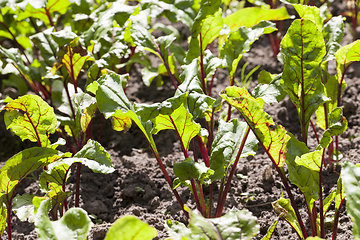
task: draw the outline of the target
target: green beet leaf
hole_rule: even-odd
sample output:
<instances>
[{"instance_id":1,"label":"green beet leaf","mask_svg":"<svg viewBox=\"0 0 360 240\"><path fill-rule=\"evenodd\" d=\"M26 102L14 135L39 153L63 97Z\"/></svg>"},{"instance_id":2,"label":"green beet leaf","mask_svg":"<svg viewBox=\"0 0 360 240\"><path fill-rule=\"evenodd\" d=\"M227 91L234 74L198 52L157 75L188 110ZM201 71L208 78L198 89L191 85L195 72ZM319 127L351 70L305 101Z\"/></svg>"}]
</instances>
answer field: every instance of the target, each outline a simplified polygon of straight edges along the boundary
<instances>
[{"instance_id":1,"label":"green beet leaf","mask_svg":"<svg viewBox=\"0 0 360 240\"><path fill-rule=\"evenodd\" d=\"M290 18L287 12L285 7L277 9L268 9L253 7L246 7L248 8L243 8L231 14L224 19L224 23L229 27L230 27L231 31L236 31L238 28L243 26L249 28L260 23L262 21L279 21L284 20Z\"/></svg>"},{"instance_id":2,"label":"green beet leaf","mask_svg":"<svg viewBox=\"0 0 360 240\"><path fill-rule=\"evenodd\" d=\"M248 92L245 88L231 87L227 87L225 92L221 93L221 97L225 99L227 102L233 106L240 112L260 143L263 147L275 166L279 167L283 171L285 161L286 145L290 138L286 133L285 129L281 126L275 125L272 119L268 114L263 111L264 102L260 99L254 99Z\"/></svg>"},{"instance_id":3,"label":"green beet leaf","mask_svg":"<svg viewBox=\"0 0 360 240\"><path fill-rule=\"evenodd\" d=\"M189 62L198 57L206 48L208 44L212 42L215 38L219 36L220 31L223 27L222 11L220 7L222 1L216 0L202 0L199 11L195 18L194 23L191 29L191 36L189 46L189 50L186 57L186 61Z\"/></svg>"},{"instance_id":4,"label":"green beet leaf","mask_svg":"<svg viewBox=\"0 0 360 240\"><path fill-rule=\"evenodd\" d=\"M348 214L351 218L353 222L353 232L355 239L360 239L360 186L360 167L349 162L345 162L342 169L341 173L342 183L345 195L347 211Z\"/></svg>"},{"instance_id":5,"label":"green beet leaf","mask_svg":"<svg viewBox=\"0 0 360 240\"><path fill-rule=\"evenodd\" d=\"M131 104L124 91L129 75L120 75L112 73L100 77L97 82L93 83L92 86L96 91L96 98L98 106L100 112L104 114L105 118L113 117L118 123L113 125L114 129L120 131L128 129L131 125L129 124L130 120L134 121L143 133L155 154L157 153L157 149L151 133L151 126L149 126L149 123L141 121L141 117L135 113L135 107Z\"/></svg>"},{"instance_id":6,"label":"green beet leaf","mask_svg":"<svg viewBox=\"0 0 360 240\"><path fill-rule=\"evenodd\" d=\"M242 141L246 131L247 125L245 122L240 122L236 119L226 122L220 119L219 126L217 133L213 141L211 150L210 159L210 168L215 171L214 175L210 178L215 179L221 179L226 175L229 168L233 162L234 162ZM257 150L257 140L253 133L249 133L243 150L240 157L246 157L250 155L254 156Z\"/></svg>"},{"instance_id":7,"label":"green beet leaf","mask_svg":"<svg viewBox=\"0 0 360 240\"><path fill-rule=\"evenodd\" d=\"M208 240L216 240L227 239L231 240L246 239L250 239L258 233L259 229L256 219L252 214L252 213L245 209L243 210L232 209L230 212L221 217L212 219L207 219L202 216L196 211L190 211L190 220L188 228L181 224L175 221L167 220L166 224L169 234L172 239L182 239L191 240L195 239Z\"/></svg>"},{"instance_id":8,"label":"green beet leaf","mask_svg":"<svg viewBox=\"0 0 360 240\"><path fill-rule=\"evenodd\" d=\"M337 79L339 84L344 84L344 75L348 67L355 61L360 61L359 48L360 50L360 40L357 40L347 45L342 47L336 51L335 55L336 59L336 63L337 75L336 73Z\"/></svg>"},{"instance_id":9,"label":"green beet leaf","mask_svg":"<svg viewBox=\"0 0 360 240\"><path fill-rule=\"evenodd\" d=\"M282 74L278 74L278 75L269 73L264 70L262 70L259 75L258 82L261 84L258 84L257 88L256 86L252 93L255 98L261 98L265 101L263 102L270 104L274 103L279 102L286 96L286 93L282 88L280 84L280 80L282 76Z\"/></svg>"},{"instance_id":10,"label":"green beet leaf","mask_svg":"<svg viewBox=\"0 0 360 240\"><path fill-rule=\"evenodd\" d=\"M314 114L318 107L328 100L324 92L324 87L321 81L321 70L320 65L326 52L325 45L322 34L317 28L317 27L312 21L305 19L295 20L292 24L281 42L281 52L284 59L284 69L281 81L281 85L283 86L285 91L289 94L290 98L297 108L302 130L303 141L307 143L307 131L311 116Z\"/></svg>"},{"instance_id":11,"label":"green beet leaf","mask_svg":"<svg viewBox=\"0 0 360 240\"><path fill-rule=\"evenodd\" d=\"M314 23L315 23L317 28L321 33L323 29L323 24L324 20L320 15L320 9L314 6L310 6L301 4L293 4L293 5L295 9L298 13L301 19L306 19L310 20Z\"/></svg>"},{"instance_id":12,"label":"green beet leaf","mask_svg":"<svg viewBox=\"0 0 360 240\"><path fill-rule=\"evenodd\" d=\"M69 43L66 47L67 51L65 55L63 57L62 62L65 66L71 78L74 85L77 86L77 83L79 75L84 65L87 61L94 61L94 59L87 55L85 54L87 54L86 50L82 49L81 45L78 42L78 38L75 38L74 40Z\"/></svg>"},{"instance_id":13,"label":"green beet leaf","mask_svg":"<svg viewBox=\"0 0 360 240\"><path fill-rule=\"evenodd\" d=\"M262 21L257 25L250 28L245 27L241 27L235 31L230 34L226 39L220 50L220 57L225 60L225 67L229 70L229 75L230 85L233 85L234 81L234 75L237 68L238 64L242 57L244 53L248 52L250 49L252 44L263 34L264 34L266 29L271 29L266 32L269 33L276 30L274 23Z\"/></svg>"},{"instance_id":14,"label":"green beet leaf","mask_svg":"<svg viewBox=\"0 0 360 240\"><path fill-rule=\"evenodd\" d=\"M51 33L53 33L54 29L53 27L52 27L31 36L30 39L39 49L41 51L41 55L48 66L52 66L52 65L56 60L56 53L58 46L58 45L51 37Z\"/></svg>"},{"instance_id":15,"label":"green beet leaf","mask_svg":"<svg viewBox=\"0 0 360 240\"><path fill-rule=\"evenodd\" d=\"M96 162L95 166L88 166L91 169L95 172L106 173L110 173L114 171L115 170L112 165L112 160L110 155L99 143L95 141L90 139L83 147L83 148L74 155L74 158L85 158L89 160L92 160L92 162ZM96 166L97 164L100 166ZM87 165L86 163L83 164Z\"/></svg>"},{"instance_id":16,"label":"green beet leaf","mask_svg":"<svg viewBox=\"0 0 360 240\"><path fill-rule=\"evenodd\" d=\"M289 175L289 179L291 183L299 187L300 190L304 193L307 204L309 209L313 209L311 205L313 201L318 199L319 195L319 172L322 156L322 151L310 152L304 143L299 141L290 133L287 134L292 137L291 138L287 146L286 163L288 167Z\"/></svg>"},{"instance_id":17,"label":"green beet leaf","mask_svg":"<svg viewBox=\"0 0 360 240\"><path fill-rule=\"evenodd\" d=\"M317 111L316 112L316 124L321 128L325 130L329 125L330 124L328 116L328 114L332 112L338 105L339 85L339 83L336 76L331 76L325 84L325 92L326 96L330 99L330 101L326 103L327 112L326 116L328 120L326 123L325 118L325 112L324 107L319 107ZM340 96L345 90L346 85L344 81L342 83Z\"/></svg>"},{"instance_id":18,"label":"green beet leaf","mask_svg":"<svg viewBox=\"0 0 360 240\"><path fill-rule=\"evenodd\" d=\"M278 223L280 219L280 217L278 217L269 228L268 227L267 234L260 240L270 240L273 234Z\"/></svg>"},{"instance_id":19,"label":"green beet leaf","mask_svg":"<svg viewBox=\"0 0 360 240\"><path fill-rule=\"evenodd\" d=\"M3 59L3 64L2 69L3 67L4 69L7 64L13 65L12 66L18 71L13 73L18 74L20 74L23 79L28 83L30 87L34 90L36 89L34 82L31 77L29 69L26 65L19 50L14 48L7 49L0 46L0 58Z\"/></svg>"},{"instance_id":20,"label":"green beet leaf","mask_svg":"<svg viewBox=\"0 0 360 240\"><path fill-rule=\"evenodd\" d=\"M65 14L68 10L71 4L68 0L49 0L46 4L45 6L42 6L38 8L37 6L33 7L30 3L27 4L24 12L20 12L18 18L19 21L29 17L33 17L34 18L39 19L45 23L45 25L50 26L48 25L53 26L54 24L52 20L53 15L56 13Z\"/></svg>"},{"instance_id":21,"label":"green beet leaf","mask_svg":"<svg viewBox=\"0 0 360 240\"><path fill-rule=\"evenodd\" d=\"M86 240L88 235L93 224L87 214L83 209L79 208L71 208L62 216L60 220L56 221L50 221L48 213L50 206L50 199L42 201L38 210L35 217L35 228L39 235L39 239L44 240L59 240L63 239L72 240Z\"/></svg>"},{"instance_id":22,"label":"green beet leaf","mask_svg":"<svg viewBox=\"0 0 360 240\"><path fill-rule=\"evenodd\" d=\"M115 114L116 110L120 110L125 113L129 110L132 110L132 106L125 93L123 88L126 84L129 78L129 75L106 74L100 77L97 82L98 86L96 93L96 97L98 105L99 110L104 114L105 118L108 118Z\"/></svg>"},{"instance_id":23,"label":"green beet leaf","mask_svg":"<svg viewBox=\"0 0 360 240\"><path fill-rule=\"evenodd\" d=\"M153 134L157 134L159 131L167 129L172 129L177 132L178 136L181 141L185 151L188 152L190 142L192 138L199 134L201 126L197 123L193 122L193 117L186 109L182 104L181 106L176 109L170 114L160 114L155 118L151 121L154 123L154 127L152 131Z\"/></svg>"},{"instance_id":24,"label":"green beet leaf","mask_svg":"<svg viewBox=\"0 0 360 240\"><path fill-rule=\"evenodd\" d=\"M43 100L39 96L33 95L26 95L14 100L7 104L4 110L6 110L5 117L5 122L7 129L11 128L13 132L17 135L23 140L28 139L34 142L38 142L39 146L50 146L49 134L54 133L56 128L57 120L56 116L52 107L51 107Z\"/></svg>"},{"instance_id":25,"label":"green beet leaf","mask_svg":"<svg viewBox=\"0 0 360 240\"><path fill-rule=\"evenodd\" d=\"M1 168L0 173L0 200L2 196L6 197L3 200L8 207L10 205L13 193L17 184L22 180L29 174L35 170L40 169L49 164L61 158L63 154L58 151L50 148L40 147L35 147L33 148L25 149L7 160L6 164Z\"/></svg>"},{"instance_id":26,"label":"green beet leaf","mask_svg":"<svg viewBox=\"0 0 360 240\"><path fill-rule=\"evenodd\" d=\"M208 121L212 113L212 109L215 99L212 98L205 94L204 94L201 81L200 80L201 77L199 67L198 60L194 59L190 64L182 66L183 71L180 77L182 81L175 93L175 97L183 94L188 93L187 100L185 106L188 111L193 115L194 119L206 117ZM210 58L209 63L209 69L211 69L210 65L217 66L216 60L211 60ZM212 61L216 63L211 64Z\"/></svg>"},{"instance_id":27,"label":"green beet leaf","mask_svg":"<svg viewBox=\"0 0 360 240\"><path fill-rule=\"evenodd\" d=\"M274 210L279 216L279 217L283 217L291 226L297 233L300 237L302 239L304 239L298 220L297 220L295 212L291 204L289 199L286 199L281 197L281 198L276 201L271 203Z\"/></svg>"},{"instance_id":28,"label":"green beet leaf","mask_svg":"<svg viewBox=\"0 0 360 240\"><path fill-rule=\"evenodd\" d=\"M125 216L118 219L110 228L104 240L150 240L157 236L157 230L146 223L143 222L134 216Z\"/></svg>"},{"instance_id":29,"label":"green beet leaf","mask_svg":"<svg viewBox=\"0 0 360 240\"><path fill-rule=\"evenodd\" d=\"M174 174L178 177L181 182L185 182L187 180L195 179L200 181L202 183L210 177L214 172L214 171L209 168L205 166L204 162L199 163L190 158L188 158L183 161L179 163L175 163L173 169L174 170ZM176 184L173 185L176 186Z\"/></svg>"},{"instance_id":30,"label":"green beet leaf","mask_svg":"<svg viewBox=\"0 0 360 240\"><path fill-rule=\"evenodd\" d=\"M4 231L6 226L7 214L7 210L5 205L1 199L0 197L0 235L1 237Z\"/></svg>"},{"instance_id":31,"label":"green beet leaf","mask_svg":"<svg viewBox=\"0 0 360 240\"><path fill-rule=\"evenodd\" d=\"M51 211L55 213L60 209L62 209L64 201L71 195L71 193L70 191L64 192L63 187L64 186L58 185L55 183L50 183L49 186L50 191L47 194L49 197L51 205Z\"/></svg>"},{"instance_id":32,"label":"green beet leaf","mask_svg":"<svg viewBox=\"0 0 360 240\"><path fill-rule=\"evenodd\" d=\"M332 137L338 135L342 134L347 128L348 123L346 119L342 114L342 109L338 107L334 109L333 109L331 113L328 116L329 126L325 131L323 134L322 138L320 139L319 146L317 147L318 151L321 148L326 149L332 141Z\"/></svg>"},{"instance_id":33,"label":"green beet leaf","mask_svg":"<svg viewBox=\"0 0 360 240\"><path fill-rule=\"evenodd\" d=\"M325 62L335 59L335 54L337 50L341 48L341 44L340 43L344 36L344 24L343 17L341 16L336 16L338 17L333 17L325 24L323 29L323 33L326 43L327 54L326 55L324 59Z\"/></svg>"},{"instance_id":34,"label":"green beet leaf","mask_svg":"<svg viewBox=\"0 0 360 240\"><path fill-rule=\"evenodd\" d=\"M79 151L72 157L64 158L53 163L48 165L48 170L45 170L40 176L40 185L44 190L49 191L47 183L55 183L59 186L64 186L69 176L70 167L75 163L79 162L88 167L94 172L99 173L107 174L111 173L115 171L110 154L97 142L90 139L83 147L80 151Z\"/></svg>"},{"instance_id":35,"label":"green beet leaf","mask_svg":"<svg viewBox=\"0 0 360 240\"><path fill-rule=\"evenodd\" d=\"M52 39L60 46L64 46L70 44L71 44L72 41L78 37L75 33L71 31L71 28L65 27L64 29L59 31L53 32L50 34ZM76 42L78 40L77 38Z\"/></svg>"},{"instance_id":36,"label":"green beet leaf","mask_svg":"<svg viewBox=\"0 0 360 240\"><path fill-rule=\"evenodd\" d=\"M34 212L34 206L32 203L32 201L34 197L34 195L26 193L22 195L16 195L13 200L13 204L12 209L17 216L21 221L25 221L27 220L30 222L34 222L35 213Z\"/></svg>"}]
</instances>

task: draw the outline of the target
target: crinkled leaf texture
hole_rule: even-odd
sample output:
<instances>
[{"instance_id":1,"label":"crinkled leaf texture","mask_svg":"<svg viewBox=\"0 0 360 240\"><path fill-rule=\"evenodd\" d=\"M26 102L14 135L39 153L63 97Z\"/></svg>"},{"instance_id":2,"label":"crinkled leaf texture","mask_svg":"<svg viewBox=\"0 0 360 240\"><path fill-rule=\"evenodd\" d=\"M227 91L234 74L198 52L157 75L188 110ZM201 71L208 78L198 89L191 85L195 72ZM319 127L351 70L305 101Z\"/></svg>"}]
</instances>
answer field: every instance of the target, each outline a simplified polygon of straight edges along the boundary
<instances>
[{"instance_id":1,"label":"crinkled leaf texture","mask_svg":"<svg viewBox=\"0 0 360 240\"><path fill-rule=\"evenodd\" d=\"M40 147L35 147L33 148L25 149L7 160L6 164L1 168L0 173L0 199L4 196L3 200L8 207L11 202L12 194L15 189L16 185L22 180L29 174L34 171L43 167L57 160L62 157L62 153L56 150L50 148Z\"/></svg>"},{"instance_id":2,"label":"crinkled leaf texture","mask_svg":"<svg viewBox=\"0 0 360 240\"><path fill-rule=\"evenodd\" d=\"M212 177L212 179L222 179L227 173L227 171L231 165L235 160L237 154L246 131L247 125L245 122L240 122L236 119L226 122L220 119L218 131L216 135L212 144L211 152L210 157L210 168L216 172ZM248 136L242 152L240 156L241 158L246 157L250 155L254 156L256 154L258 141L255 136L251 131Z\"/></svg>"},{"instance_id":3,"label":"crinkled leaf texture","mask_svg":"<svg viewBox=\"0 0 360 240\"><path fill-rule=\"evenodd\" d=\"M221 93L221 97L225 99L230 104L236 108L241 114L260 143L263 147L275 166L279 167L283 171L285 161L286 145L290 138L283 127L275 124L272 118L263 110L264 102L260 99L254 99L245 88L233 87L227 87L225 92Z\"/></svg>"},{"instance_id":4,"label":"crinkled leaf texture","mask_svg":"<svg viewBox=\"0 0 360 240\"><path fill-rule=\"evenodd\" d=\"M18 98L8 103L4 109L7 111L4 118L7 129L11 128L14 133L19 136L22 140L29 139L30 141L37 142L41 143L41 146L49 146L50 142L48 138L48 135L55 132L57 121L53 108L48 105L43 99L36 95L26 95Z\"/></svg>"},{"instance_id":5,"label":"crinkled leaf texture","mask_svg":"<svg viewBox=\"0 0 360 240\"><path fill-rule=\"evenodd\" d=\"M60 220L56 221L50 221L48 213L50 206L50 200L43 200L40 205L35 217L35 228L39 235L39 239L44 240L86 240L91 228L93 224L90 219L85 210L78 208L71 208L62 216Z\"/></svg>"},{"instance_id":6,"label":"crinkled leaf texture","mask_svg":"<svg viewBox=\"0 0 360 240\"><path fill-rule=\"evenodd\" d=\"M241 210L233 209L228 213L221 217L212 219L207 219L202 216L196 211L190 211L190 220L188 228L183 224L171 220L167 220L166 225L171 239L178 240L220 240L224 239L233 240L243 240L250 239L258 233L259 229L256 219L251 212L245 209Z\"/></svg>"},{"instance_id":7,"label":"crinkled leaf texture","mask_svg":"<svg viewBox=\"0 0 360 240\"><path fill-rule=\"evenodd\" d=\"M281 81L281 83L291 100L297 108L300 120L304 141L307 141L307 131L311 116L314 114L318 107L328 100L324 91L324 86L321 81L321 69L320 65L326 53L325 43L322 34L313 21L305 19L295 20L292 24L281 42L281 52L284 59L284 69Z\"/></svg>"},{"instance_id":8,"label":"crinkled leaf texture","mask_svg":"<svg viewBox=\"0 0 360 240\"><path fill-rule=\"evenodd\" d=\"M115 222L110 228L104 240L150 240L157 236L157 230L153 227L149 226L148 224L143 222L134 216L125 216L115 221Z\"/></svg>"},{"instance_id":9,"label":"crinkled leaf texture","mask_svg":"<svg viewBox=\"0 0 360 240\"><path fill-rule=\"evenodd\" d=\"M350 216L353 222L353 232L355 239L360 239L360 169L359 164L355 166L355 165L349 162L345 162L342 169L341 174L342 182L345 195L347 210L348 215Z\"/></svg>"}]
</instances>

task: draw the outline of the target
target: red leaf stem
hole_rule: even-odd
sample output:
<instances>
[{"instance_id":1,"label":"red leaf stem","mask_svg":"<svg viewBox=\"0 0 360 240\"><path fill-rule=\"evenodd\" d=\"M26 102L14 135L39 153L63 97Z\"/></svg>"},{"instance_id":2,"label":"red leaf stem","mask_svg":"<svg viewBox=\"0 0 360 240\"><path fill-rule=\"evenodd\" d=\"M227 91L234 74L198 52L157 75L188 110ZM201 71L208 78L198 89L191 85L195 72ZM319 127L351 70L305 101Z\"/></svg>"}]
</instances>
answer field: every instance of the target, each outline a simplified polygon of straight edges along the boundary
<instances>
[{"instance_id":1,"label":"red leaf stem","mask_svg":"<svg viewBox=\"0 0 360 240\"><path fill-rule=\"evenodd\" d=\"M345 198L342 198L342 199L339 206L338 210L335 215L334 220L333 227L332 236L332 240L336 240L337 236L337 232L339 219L340 215L340 210L344 202Z\"/></svg>"},{"instance_id":2,"label":"red leaf stem","mask_svg":"<svg viewBox=\"0 0 360 240\"><path fill-rule=\"evenodd\" d=\"M79 207L80 186L80 182L81 168L82 165L79 161L77 164L76 162L77 170L76 168L77 173L75 174L77 174L76 179L76 188L75 203L75 207Z\"/></svg>"}]
</instances>

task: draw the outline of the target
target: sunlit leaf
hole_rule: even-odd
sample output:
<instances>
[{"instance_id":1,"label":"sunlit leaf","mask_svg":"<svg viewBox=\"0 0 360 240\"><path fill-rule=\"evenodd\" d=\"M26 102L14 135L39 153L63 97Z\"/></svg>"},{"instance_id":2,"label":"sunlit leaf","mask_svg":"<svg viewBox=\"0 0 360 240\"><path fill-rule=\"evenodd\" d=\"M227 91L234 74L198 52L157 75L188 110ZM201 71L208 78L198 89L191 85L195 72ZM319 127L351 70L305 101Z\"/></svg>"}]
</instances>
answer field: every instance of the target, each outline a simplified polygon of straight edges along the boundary
<instances>
[{"instance_id":1,"label":"sunlit leaf","mask_svg":"<svg viewBox=\"0 0 360 240\"><path fill-rule=\"evenodd\" d=\"M6 110L5 117L5 123L8 129L11 128L13 132L19 136L23 140L28 139L34 142L38 142L40 146L49 146L50 142L48 138L50 134L55 132L56 124L57 123L56 116L52 107L51 107L43 100L39 96L33 95L25 95L7 104L4 110Z\"/></svg>"},{"instance_id":2,"label":"sunlit leaf","mask_svg":"<svg viewBox=\"0 0 360 240\"><path fill-rule=\"evenodd\" d=\"M281 198L276 201L271 203L274 210L278 215L286 220L297 233L300 237L302 239L304 239L301 229L294 210L290 203L290 201L289 199Z\"/></svg>"},{"instance_id":3,"label":"sunlit leaf","mask_svg":"<svg viewBox=\"0 0 360 240\"><path fill-rule=\"evenodd\" d=\"M285 90L289 95L291 100L297 108L302 130L303 142L307 142L307 131L311 116L314 114L318 107L328 100L328 99L324 93L324 86L321 81L321 71L320 64L326 53L325 45L322 33L318 30L316 26L312 21L305 19L295 20L292 24L281 42L281 50L284 60L284 69L281 81L281 83Z\"/></svg>"},{"instance_id":4,"label":"sunlit leaf","mask_svg":"<svg viewBox=\"0 0 360 240\"><path fill-rule=\"evenodd\" d=\"M258 98L256 101L247 91L246 88L228 87L225 92L221 93L221 97L225 99L228 103L235 107L241 114L257 138L259 142L263 147L275 166L276 166L283 170L284 165L285 161L286 145L290 138L286 133L285 129L281 126L274 123L272 119L268 114L263 111L263 101L261 106Z\"/></svg>"},{"instance_id":5,"label":"sunlit leaf","mask_svg":"<svg viewBox=\"0 0 360 240\"><path fill-rule=\"evenodd\" d=\"M225 24L230 27L231 31L236 31L240 27L245 27L249 28L257 24L261 21L272 21L270 20L279 21L289 19L289 15L288 14L285 7L277 9L266 9L254 7L246 7L248 8L243 8L231 14L224 19Z\"/></svg>"},{"instance_id":6,"label":"sunlit leaf","mask_svg":"<svg viewBox=\"0 0 360 240\"><path fill-rule=\"evenodd\" d=\"M110 228L104 240L150 240L157 236L157 232L156 229L143 222L134 216L124 216L115 221L115 222Z\"/></svg>"},{"instance_id":7,"label":"sunlit leaf","mask_svg":"<svg viewBox=\"0 0 360 240\"><path fill-rule=\"evenodd\" d=\"M5 197L4 201L8 207L11 202L12 195L18 183L22 180L29 174L35 170L40 169L49 164L61 158L62 154L58 151L50 148L40 147L35 147L23 150L7 160L6 164L1 168L0 173L0 198L4 196Z\"/></svg>"},{"instance_id":8,"label":"sunlit leaf","mask_svg":"<svg viewBox=\"0 0 360 240\"><path fill-rule=\"evenodd\" d=\"M189 62L201 55L199 54L204 51L208 44L212 42L219 34L223 26L223 22L222 13L220 6L222 1L206 0L202 0L199 11L194 21L194 23L191 29L191 37L189 45L189 50L186 57L188 63Z\"/></svg>"},{"instance_id":9,"label":"sunlit leaf","mask_svg":"<svg viewBox=\"0 0 360 240\"><path fill-rule=\"evenodd\" d=\"M48 25L53 25L53 20L51 19L55 16L53 14L56 12L61 14L65 14L71 4L68 0L50 0L45 4L47 5L39 7L37 6L33 7L29 2L26 6L26 7L25 11L20 13L18 19L18 20L22 20L26 18L31 17L39 19L45 23L45 25L50 26Z\"/></svg>"}]
</instances>

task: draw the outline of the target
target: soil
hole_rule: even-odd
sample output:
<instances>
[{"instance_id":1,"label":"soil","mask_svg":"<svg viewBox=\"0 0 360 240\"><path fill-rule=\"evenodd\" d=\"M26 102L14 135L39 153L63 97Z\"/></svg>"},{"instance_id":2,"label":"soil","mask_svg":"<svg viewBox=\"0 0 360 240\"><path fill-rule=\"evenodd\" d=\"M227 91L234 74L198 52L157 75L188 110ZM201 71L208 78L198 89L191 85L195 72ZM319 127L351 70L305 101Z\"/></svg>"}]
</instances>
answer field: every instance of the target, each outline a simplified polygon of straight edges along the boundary
<instances>
[{"instance_id":1,"label":"soil","mask_svg":"<svg viewBox=\"0 0 360 240\"><path fill-rule=\"evenodd\" d=\"M173 219L186 223L186 219L168 185L140 130L134 124L128 132L124 133L112 131L110 120L104 120L100 142L111 154L116 171L111 174L106 175L94 173L85 167L82 168L81 179L81 197L80 206L85 209L88 213L96 216L95 224L88 239L95 240L104 239L107 230L115 220L125 215L131 214L136 216L157 229L159 235L154 239L164 239L168 237L164 224L166 219ZM271 203L281 197L282 184L264 150L260 148L255 156L241 159L236 170L236 174L241 174L247 177L233 179L224 214L232 208L247 209L257 217L260 228L259 234L253 239L261 239L266 233L268 228L278 216L272 209ZM359 162L360 138L360 115L359 100L357 96L360 92L360 76L359 65L353 64L345 78L347 85L342 101L344 108L344 113L349 123L348 129L340 136L339 145L344 157L342 161L348 160L354 163ZM127 90L127 94L131 100L144 102L161 101L174 95L174 90L169 79L164 79L164 86L158 87L153 83L149 88L142 83L139 66L135 66L132 70L131 78ZM254 75L254 79L250 86L251 90L257 83L256 77L260 70L264 69L272 73L278 73L282 71L282 66L273 56L268 37L263 35L253 46L250 52L245 55L240 65L249 62L248 71L260 63L261 67ZM174 178L172 167L174 163L183 160L183 156L180 145L174 132L169 130L160 132L155 138L163 162L172 179ZM278 103L266 106L265 110L273 117L275 122L282 125L296 136L300 137L300 127L296 111L288 97ZM31 142L22 142L5 129L4 123L0 123L0 143L2 147L0 154L0 167L12 155L27 147L32 146ZM12 220L13 239L37 239L37 234L32 223L26 222L20 222L14 214ZM338 230L338 239L353 239L351 219L346 215L346 205L342 210ZM326 169L323 175L324 183L324 191L326 196L335 188L339 176L340 166L335 166L334 170ZM275 230L272 239L298 239L296 234L285 221L281 220ZM213 97L228 85L227 70L219 69L216 76L216 80L213 90ZM17 189L18 194L28 193L41 194L36 182L26 178ZM301 207L305 205L303 196L296 187L292 186L296 202L305 221L305 226L309 228L306 210ZM195 210L195 205L189 190L184 188L179 188L179 193L185 204ZM317 145L313 130L309 128L309 146L312 150ZM75 192L75 176L70 176L67 187L69 191ZM352 41L348 33L344 39L344 45ZM71 207L74 201L74 195L70 195L68 201ZM95 131L99 119L95 119ZM1 239L7 239L6 231ZM180 26L187 36L187 30ZM335 210L332 204L330 211ZM331 232L331 224L327 231ZM194 155L191 148L190 156ZM239 117L236 113L232 117ZM218 199L216 194L214 200Z\"/></svg>"}]
</instances>

